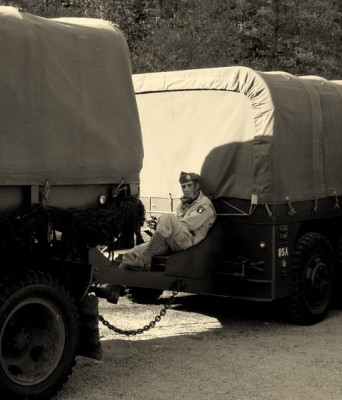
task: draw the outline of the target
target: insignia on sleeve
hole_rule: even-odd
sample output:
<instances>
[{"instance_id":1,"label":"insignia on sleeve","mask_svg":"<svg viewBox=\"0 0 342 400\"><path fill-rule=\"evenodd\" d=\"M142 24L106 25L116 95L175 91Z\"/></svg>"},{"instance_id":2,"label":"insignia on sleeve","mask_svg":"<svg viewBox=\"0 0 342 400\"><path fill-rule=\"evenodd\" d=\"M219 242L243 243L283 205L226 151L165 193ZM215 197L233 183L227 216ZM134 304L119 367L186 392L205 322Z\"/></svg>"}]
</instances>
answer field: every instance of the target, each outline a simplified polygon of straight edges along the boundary
<instances>
[{"instance_id":1,"label":"insignia on sleeve","mask_svg":"<svg viewBox=\"0 0 342 400\"><path fill-rule=\"evenodd\" d=\"M197 213L201 213L200 214L204 212L205 210L205 208L201 206L197 209Z\"/></svg>"}]
</instances>

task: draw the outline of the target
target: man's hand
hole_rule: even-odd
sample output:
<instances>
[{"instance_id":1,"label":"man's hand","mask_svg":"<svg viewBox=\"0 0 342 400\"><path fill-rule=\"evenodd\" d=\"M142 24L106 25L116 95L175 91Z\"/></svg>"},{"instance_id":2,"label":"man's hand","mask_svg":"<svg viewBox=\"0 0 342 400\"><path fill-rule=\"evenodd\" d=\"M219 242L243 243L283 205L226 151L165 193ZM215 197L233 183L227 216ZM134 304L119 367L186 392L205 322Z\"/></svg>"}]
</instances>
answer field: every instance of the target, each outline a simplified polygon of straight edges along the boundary
<instances>
[{"instance_id":1,"label":"man's hand","mask_svg":"<svg viewBox=\"0 0 342 400\"><path fill-rule=\"evenodd\" d=\"M157 218L154 216L153 216L148 220L146 221L149 228L155 230L156 230L157 226Z\"/></svg>"}]
</instances>

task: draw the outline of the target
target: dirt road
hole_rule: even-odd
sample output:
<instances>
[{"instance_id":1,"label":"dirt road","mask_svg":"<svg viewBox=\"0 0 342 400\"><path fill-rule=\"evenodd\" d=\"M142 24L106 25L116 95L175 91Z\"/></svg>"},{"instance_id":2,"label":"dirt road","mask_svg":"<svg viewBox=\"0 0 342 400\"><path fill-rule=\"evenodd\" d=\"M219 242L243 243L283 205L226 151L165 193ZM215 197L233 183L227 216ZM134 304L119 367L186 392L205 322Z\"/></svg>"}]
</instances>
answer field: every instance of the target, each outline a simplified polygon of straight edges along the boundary
<instances>
[{"instance_id":1,"label":"dirt road","mask_svg":"<svg viewBox=\"0 0 342 400\"><path fill-rule=\"evenodd\" d=\"M71 378L54 400L113 400L117 399L134 400L173 400L177 399L196 400L342 400L342 310L332 310L326 320L314 326L297 326L289 323L273 305L239 303L230 300L181 295L156 328L142 335L131 337L119 336L101 325L101 334L104 354L101 362L80 357ZM103 300L100 301L100 313L118 327L126 329L140 328L154 318L161 308L161 304L147 305L134 304L127 297L120 298L118 306L112 305Z\"/></svg>"}]
</instances>

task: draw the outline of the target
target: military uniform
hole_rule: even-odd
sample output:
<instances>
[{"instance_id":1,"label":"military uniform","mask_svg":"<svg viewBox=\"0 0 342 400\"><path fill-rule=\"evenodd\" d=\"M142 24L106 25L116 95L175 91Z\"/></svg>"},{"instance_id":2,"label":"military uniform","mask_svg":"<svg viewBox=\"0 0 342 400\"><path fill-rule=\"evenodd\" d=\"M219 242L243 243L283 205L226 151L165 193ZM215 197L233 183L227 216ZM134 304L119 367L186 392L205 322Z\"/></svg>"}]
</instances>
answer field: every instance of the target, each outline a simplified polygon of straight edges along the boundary
<instances>
[{"instance_id":1,"label":"military uniform","mask_svg":"<svg viewBox=\"0 0 342 400\"><path fill-rule=\"evenodd\" d=\"M216 219L216 212L209 198L208 198L200 190L198 196L192 200L182 199L176 210L176 214L164 214L159 217L156 230L150 242L144 243L135 247L124 255L121 267L135 267L135 263L138 263L137 269L149 269L150 267L152 256L165 254L170 249L174 252L184 250L197 244L206 237L208 231ZM197 175L190 173L191 174L181 173L180 184L188 181L197 180Z\"/></svg>"},{"instance_id":2,"label":"military uniform","mask_svg":"<svg viewBox=\"0 0 342 400\"><path fill-rule=\"evenodd\" d=\"M210 200L201 192L200 192L198 197L190 204L185 201L180 202L176 210L176 215L166 214L160 217L158 223L157 230L167 241L171 249L175 251L184 250L199 243L200 241L204 239L216 218L216 213Z\"/></svg>"}]
</instances>

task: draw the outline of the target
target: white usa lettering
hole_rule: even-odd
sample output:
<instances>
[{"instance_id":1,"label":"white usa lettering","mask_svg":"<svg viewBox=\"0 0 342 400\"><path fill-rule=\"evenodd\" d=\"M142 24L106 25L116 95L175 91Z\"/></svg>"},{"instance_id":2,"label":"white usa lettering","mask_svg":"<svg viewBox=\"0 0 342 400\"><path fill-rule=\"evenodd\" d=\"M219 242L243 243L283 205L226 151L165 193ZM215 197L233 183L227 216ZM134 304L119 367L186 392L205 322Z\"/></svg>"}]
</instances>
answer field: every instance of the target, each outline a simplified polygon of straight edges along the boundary
<instances>
[{"instance_id":1,"label":"white usa lettering","mask_svg":"<svg viewBox=\"0 0 342 400\"><path fill-rule=\"evenodd\" d=\"M284 257L288 256L289 252L288 253L288 248L286 247L280 247L282 248L278 248L278 257Z\"/></svg>"}]
</instances>

